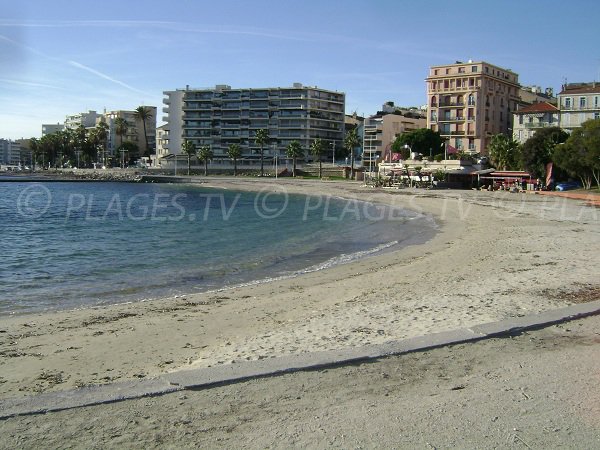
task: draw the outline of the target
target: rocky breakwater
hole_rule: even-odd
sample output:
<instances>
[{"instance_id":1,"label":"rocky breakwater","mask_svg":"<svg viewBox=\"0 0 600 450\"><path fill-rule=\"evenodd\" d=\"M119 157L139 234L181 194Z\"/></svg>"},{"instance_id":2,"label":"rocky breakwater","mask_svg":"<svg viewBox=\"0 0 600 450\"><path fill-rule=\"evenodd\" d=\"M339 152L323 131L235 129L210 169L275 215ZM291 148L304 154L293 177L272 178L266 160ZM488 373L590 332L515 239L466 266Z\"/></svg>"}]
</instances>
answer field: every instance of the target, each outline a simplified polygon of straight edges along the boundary
<instances>
[{"instance_id":1,"label":"rocky breakwater","mask_svg":"<svg viewBox=\"0 0 600 450\"><path fill-rule=\"evenodd\" d=\"M139 182L142 180L142 173L138 171L120 170L112 170L108 169L104 170L84 169L80 169L67 172L65 171L60 172L59 175L62 178L76 180L102 181Z\"/></svg>"}]
</instances>

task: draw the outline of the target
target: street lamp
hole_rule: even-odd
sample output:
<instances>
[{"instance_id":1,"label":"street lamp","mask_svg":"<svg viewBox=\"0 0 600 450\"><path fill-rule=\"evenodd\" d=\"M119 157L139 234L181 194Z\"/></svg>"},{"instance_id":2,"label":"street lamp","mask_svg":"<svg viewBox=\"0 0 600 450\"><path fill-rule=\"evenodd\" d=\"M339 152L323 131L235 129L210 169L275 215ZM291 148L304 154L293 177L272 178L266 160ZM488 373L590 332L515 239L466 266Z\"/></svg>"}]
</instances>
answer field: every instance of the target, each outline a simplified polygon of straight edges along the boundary
<instances>
[{"instance_id":1,"label":"street lamp","mask_svg":"<svg viewBox=\"0 0 600 450\"><path fill-rule=\"evenodd\" d=\"M331 142L332 150L332 163L335 167L335 141L333 141Z\"/></svg>"}]
</instances>

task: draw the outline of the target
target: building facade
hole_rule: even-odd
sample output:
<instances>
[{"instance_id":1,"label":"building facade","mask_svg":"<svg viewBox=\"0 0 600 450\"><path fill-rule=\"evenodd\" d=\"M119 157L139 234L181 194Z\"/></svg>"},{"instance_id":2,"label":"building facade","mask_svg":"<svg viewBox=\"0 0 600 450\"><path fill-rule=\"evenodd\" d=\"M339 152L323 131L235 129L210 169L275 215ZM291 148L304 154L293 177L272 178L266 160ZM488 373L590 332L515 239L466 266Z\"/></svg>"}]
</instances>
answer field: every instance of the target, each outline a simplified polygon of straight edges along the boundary
<instances>
[{"instance_id":1,"label":"building facade","mask_svg":"<svg viewBox=\"0 0 600 450\"><path fill-rule=\"evenodd\" d=\"M162 147L169 154L180 155L182 142L189 139L198 148L205 145L211 146L216 162L229 162L227 151L230 144L238 144L242 151L242 163L258 159L259 146L255 141L256 130L267 128L271 141L264 149L265 159L286 158L286 147L294 140L298 141L308 156L311 142L320 137L328 149L341 145L344 135L345 94L295 83L291 88L258 88L236 89L223 84L209 89L187 89L164 92L165 131Z\"/></svg>"},{"instance_id":2,"label":"building facade","mask_svg":"<svg viewBox=\"0 0 600 450\"><path fill-rule=\"evenodd\" d=\"M364 128L363 151L363 166L373 168L376 166L378 160L395 140L399 134L427 127L427 118L417 113L403 113L396 111L390 114L380 110L377 114L365 119Z\"/></svg>"},{"instance_id":3,"label":"building facade","mask_svg":"<svg viewBox=\"0 0 600 450\"><path fill-rule=\"evenodd\" d=\"M4 139L0 139L0 164L4 165L15 166L20 166L27 162L23 160L22 149L20 143L12 140Z\"/></svg>"},{"instance_id":4,"label":"building facade","mask_svg":"<svg viewBox=\"0 0 600 450\"><path fill-rule=\"evenodd\" d=\"M43 136L56 133L56 132L63 131L65 127L64 126L63 124L58 123L56 124L42 124L42 136Z\"/></svg>"},{"instance_id":5,"label":"building facade","mask_svg":"<svg viewBox=\"0 0 600 450\"><path fill-rule=\"evenodd\" d=\"M125 110L120 110L103 113L103 118L109 128L109 135L107 145L107 149L110 155L116 155L121 142L130 142L138 146L139 152L139 156L144 155L146 142L152 154L156 147L156 126L157 108L149 105L150 117L146 121L146 137L144 140L144 126L141 120L137 119L135 111ZM127 132L122 136L117 133L115 120L122 117L127 123Z\"/></svg>"},{"instance_id":6,"label":"building facade","mask_svg":"<svg viewBox=\"0 0 600 450\"><path fill-rule=\"evenodd\" d=\"M519 91L518 75L512 71L484 62L457 62L453 64L436 66L432 66L426 79L428 103L427 127L441 134L448 144L462 151L474 154L484 154L492 136L500 133L511 135L513 112L518 109Z\"/></svg>"},{"instance_id":7,"label":"building facade","mask_svg":"<svg viewBox=\"0 0 600 450\"><path fill-rule=\"evenodd\" d=\"M516 142L523 143L533 136L535 132L543 128L559 126L559 109L555 106L547 102L540 102L525 107L515 112L513 122L513 132L512 137Z\"/></svg>"},{"instance_id":8,"label":"building facade","mask_svg":"<svg viewBox=\"0 0 600 450\"><path fill-rule=\"evenodd\" d=\"M89 111L66 116L64 124L64 129L75 129L82 125L86 128L93 128L99 119L103 116L95 111Z\"/></svg>"},{"instance_id":9,"label":"building facade","mask_svg":"<svg viewBox=\"0 0 600 450\"><path fill-rule=\"evenodd\" d=\"M591 83L573 83L564 85L561 91L558 95L560 114L560 127L570 133L572 130L581 126L583 122L593 119L600 119L600 83L593 82Z\"/></svg>"}]
</instances>

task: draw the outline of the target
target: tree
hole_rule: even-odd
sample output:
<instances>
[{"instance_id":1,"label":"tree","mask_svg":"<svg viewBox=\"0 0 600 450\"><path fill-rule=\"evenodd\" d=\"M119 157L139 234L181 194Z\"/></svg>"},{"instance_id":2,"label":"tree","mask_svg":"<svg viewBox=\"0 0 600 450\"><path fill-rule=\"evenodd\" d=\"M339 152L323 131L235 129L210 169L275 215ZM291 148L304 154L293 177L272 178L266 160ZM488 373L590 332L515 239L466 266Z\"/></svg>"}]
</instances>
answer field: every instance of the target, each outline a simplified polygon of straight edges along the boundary
<instances>
[{"instance_id":1,"label":"tree","mask_svg":"<svg viewBox=\"0 0 600 450\"><path fill-rule=\"evenodd\" d=\"M147 133L146 128L146 121L152 117L152 112L151 108L144 106L140 106L135 109L134 113L134 117L138 120L142 121L143 126L144 140L144 156L150 156L150 150L148 147Z\"/></svg>"},{"instance_id":2,"label":"tree","mask_svg":"<svg viewBox=\"0 0 600 450\"><path fill-rule=\"evenodd\" d=\"M401 153L403 159L408 159L410 156L410 151L420 153L434 157L438 154L444 154L443 144L444 142L439 132L435 132L427 128L423 128L412 131L403 133L397 137L392 145L392 151L396 153ZM406 144L411 148L405 148Z\"/></svg>"},{"instance_id":3,"label":"tree","mask_svg":"<svg viewBox=\"0 0 600 450\"><path fill-rule=\"evenodd\" d=\"M524 168L535 177L544 179L545 175L546 166L551 160L551 156L554 149L557 144L563 143L568 139L568 134L564 131L557 127L544 128L538 131L522 145L522 150L521 150Z\"/></svg>"},{"instance_id":4,"label":"tree","mask_svg":"<svg viewBox=\"0 0 600 450\"><path fill-rule=\"evenodd\" d=\"M352 128L346 135L344 139L344 146L350 154L350 159L351 169L350 178L353 179L354 177L354 156L356 147L360 145L358 133L356 128Z\"/></svg>"},{"instance_id":5,"label":"tree","mask_svg":"<svg viewBox=\"0 0 600 450\"><path fill-rule=\"evenodd\" d=\"M552 160L559 167L563 169L572 176L577 177L581 180L584 188L590 189L592 184L592 179L595 179L598 189L600 189L600 119L585 121L580 128L575 129L565 143L556 145L552 154Z\"/></svg>"},{"instance_id":6,"label":"tree","mask_svg":"<svg viewBox=\"0 0 600 450\"><path fill-rule=\"evenodd\" d=\"M135 155L139 154L139 149L138 145L130 141L126 141L121 144L120 149L120 150L124 156L125 153L129 153L129 155ZM129 161L132 158L130 157L126 159Z\"/></svg>"},{"instance_id":7,"label":"tree","mask_svg":"<svg viewBox=\"0 0 600 450\"><path fill-rule=\"evenodd\" d=\"M187 175L190 176L191 158L196 155L196 148L193 142L187 139L183 142L181 150L187 155L187 164L188 162L187 171Z\"/></svg>"},{"instance_id":8,"label":"tree","mask_svg":"<svg viewBox=\"0 0 600 450\"><path fill-rule=\"evenodd\" d=\"M270 137L267 129L260 129L256 131L255 139L256 143L260 148L260 157L261 167L260 171L261 177L264 176L264 145L269 144Z\"/></svg>"},{"instance_id":9,"label":"tree","mask_svg":"<svg viewBox=\"0 0 600 450\"><path fill-rule=\"evenodd\" d=\"M117 117L114 122L115 130L116 135L120 137L120 140L118 148L119 151L122 151L123 138L123 136L127 134L129 127L128 122L122 117ZM124 153L122 152L121 155L121 167L124 168Z\"/></svg>"},{"instance_id":10,"label":"tree","mask_svg":"<svg viewBox=\"0 0 600 450\"><path fill-rule=\"evenodd\" d=\"M228 154L229 158L233 160L234 164L234 176L237 176L237 161L242 155L241 149L239 145L234 143L229 145L228 150Z\"/></svg>"},{"instance_id":11,"label":"tree","mask_svg":"<svg viewBox=\"0 0 600 450\"><path fill-rule=\"evenodd\" d=\"M293 162L293 170L292 174L294 178L296 175L297 157L304 157L304 151L301 146L301 145L297 140L293 140L287 145L286 152L287 156L292 158Z\"/></svg>"},{"instance_id":12,"label":"tree","mask_svg":"<svg viewBox=\"0 0 600 450\"><path fill-rule=\"evenodd\" d=\"M199 148L197 156L198 156L198 159L204 162L205 169L204 174L206 177L208 174L208 163L214 156L214 155L211 149L208 145L204 145Z\"/></svg>"},{"instance_id":13,"label":"tree","mask_svg":"<svg viewBox=\"0 0 600 450\"><path fill-rule=\"evenodd\" d=\"M94 130L95 140L96 138L97 145L101 147L102 155L102 164L106 166L106 156L109 128L105 121L100 121L96 126Z\"/></svg>"},{"instance_id":14,"label":"tree","mask_svg":"<svg viewBox=\"0 0 600 450\"><path fill-rule=\"evenodd\" d=\"M310 151L313 156L313 157L318 158L319 162L319 178L322 178L322 162L321 157L323 154L325 150L324 144L320 138L316 138L311 144L310 147Z\"/></svg>"},{"instance_id":15,"label":"tree","mask_svg":"<svg viewBox=\"0 0 600 450\"><path fill-rule=\"evenodd\" d=\"M521 156L519 143L503 134L497 134L492 137L488 148L488 152L492 165L499 170L521 170Z\"/></svg>"},{"instance_id":16,"label":"tree","mask_svg":"<svg viewBox=\"0 0 600 450\"><path fill-rule=\"evenodd\" d=\"M35 171L35 164L40 152L40 147L39 140L36 138L30 138L29 141L29 147L32 153L32 170Z\"/></svg>"}]
</instances>

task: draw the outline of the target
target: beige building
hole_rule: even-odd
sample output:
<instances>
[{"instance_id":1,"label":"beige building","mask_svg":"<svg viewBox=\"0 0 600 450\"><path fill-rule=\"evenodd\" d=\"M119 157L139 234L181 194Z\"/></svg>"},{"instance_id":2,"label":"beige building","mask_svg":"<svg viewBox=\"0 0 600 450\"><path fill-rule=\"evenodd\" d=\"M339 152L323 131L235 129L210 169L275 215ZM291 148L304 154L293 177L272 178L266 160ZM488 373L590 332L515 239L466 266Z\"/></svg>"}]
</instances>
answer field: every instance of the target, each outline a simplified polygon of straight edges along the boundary
<instances>
[{"instance_id":1,"label":"beige building","mask_svg":"<svg viewBox=\"0 0 600 450\"><path fill-rule=\"evenodd\" d=\"M448 144L462 151L474 154L484 154L492 136L501 133L508 135L512 128L513 112L517 110L519 99L519 90L518 75L510 70L484 62L470 61L431 67L426 80L428 103L427 127L438 132L446 139Z\"/></svg>"},{"instance_id":2,"label":"beige building","mask_svg":"<svg viewBox=\"0 0 600 450\"><path fill-rule=\"evenodd\" d=\"M399 112L387 113L381 111L375 115L365 119L364 124L363 149L363 166L374 168L377 161L400 134L427 127L427 119L423 116L417 113L405 113L405 115Z\"/></svg>"},{"instance_id":3,"label":"beige building","mask_svg":"<svg viewBox=\"0 0 600 450\"><path fill-rule=\"evenodd\" d=\"M543 128L552 127L557 127L559 123L559 111L557 107L547 102L540 102L522 108L514 113L513 128L513 132L512 137L516 142L523 143L533 136L535 132Z\"/></svg>"},{"instance_id":4,"label":"beige building","mask_svg":"<svg viewBox=\"0 0 600 450\"><path fill-rule=\"evenodd\" d=\"M138 146L140 156L144 155L146 142L144 138L144 127L142 121L135 118L135 111L125 110L116 110L118 111L105 112L102 117L97 120L97 124L103 118L109 127L108 150L110 155L116 155L121 142L131 142ZM153 154L156 146L156 120L157 108L152 106L148 106L152 115L146 122L146 136L148 147ZM127 133L123 136L117 135L115 121L119 117L125 119L128 125Z\"/></svg>"},{"instance_id":5,"label":"beige building","mask_svg":"<svg viewBox=\"0 0 600 450\"><path fill-rule=\"evenodd\" d=\"M573 83L564 85L561 91L558 95L560 114L560 127L569 132L575 128L580 127L583 122L593 119L600 119L600 83L593 82L591 83Z\"/></svg>"}]
</instances>

